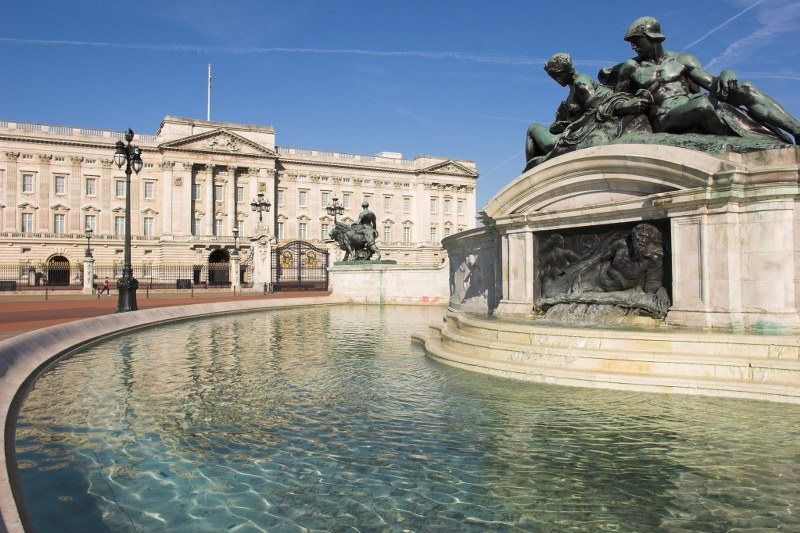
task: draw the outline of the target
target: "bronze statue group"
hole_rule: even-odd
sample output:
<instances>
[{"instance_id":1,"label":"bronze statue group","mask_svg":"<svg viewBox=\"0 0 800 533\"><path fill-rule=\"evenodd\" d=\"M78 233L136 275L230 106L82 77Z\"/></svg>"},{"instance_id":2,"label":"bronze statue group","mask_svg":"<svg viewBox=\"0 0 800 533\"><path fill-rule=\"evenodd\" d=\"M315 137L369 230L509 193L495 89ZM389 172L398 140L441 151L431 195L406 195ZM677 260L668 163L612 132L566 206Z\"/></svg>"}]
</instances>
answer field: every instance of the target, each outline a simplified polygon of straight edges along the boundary
<instances>
[{"instance_id":1,"label":"bronze statue group","mask_svg":"<svg viewBox=\"0 0 800 533\"><path fill-rule=\"evenodd\" d=\"M706 149L710 141L708 136L716 136L718 145L731 149L760 149L800 142L800 122L777 102L748 82L739 83L734 71L724 70L716 78L706 71L693 55L665 50L662 44L665 39L658 21L651 17L641 17L631 24L624 37L637 56L612 67L600 70L597 81L575 70L570 55L562 52L552 55L543 69L559 84L569 88L569 94L559 107L552 125L532 124L526 132L526 170L556 156L581 148L616 142L651 142ZM734 137L720 144L721 137Z\"/></svg>"}]
</instances>

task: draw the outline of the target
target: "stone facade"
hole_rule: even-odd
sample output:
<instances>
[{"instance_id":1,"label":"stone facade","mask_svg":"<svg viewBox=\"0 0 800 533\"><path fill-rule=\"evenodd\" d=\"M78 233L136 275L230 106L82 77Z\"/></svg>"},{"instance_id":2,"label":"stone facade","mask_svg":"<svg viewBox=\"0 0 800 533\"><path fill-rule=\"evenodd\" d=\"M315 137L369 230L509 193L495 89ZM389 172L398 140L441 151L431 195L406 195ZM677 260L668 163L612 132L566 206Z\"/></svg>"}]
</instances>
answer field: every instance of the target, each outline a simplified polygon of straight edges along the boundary
<instances>
[{"instance_id":1,"label":"stone facade","mask_svg":"<svg viewBox=\"0 0 800 533\"><path fill-rule=\"evenodd\" d=\"M441 238L474 227L476 167L474 162L427 156L403 159L400 154L385 152L372 156L278 147L273 127L208 121L166 116L156 134L137 134L133 142L143 149L144 168L139 175L133 174L131 182L133 261L167 262L171 261L204 262L215 249L233 249L233 228L238 226L245 258L260 217L248 205L262 192L273 207L263 218L267 231L280 242L302 239L321 244L334 224L323 208L335 196L345 203L344 221L355 220L365 197L378 218L378 243L385 257L406 264L440 264L444 259ZM124 241L119 225L125 214L124 173L113 164L114 145L123 135L116 132L0 121L0 261L43 261L58 254L72 261L82 258L86 244L83 234L87 225L94 227L92 247L98 262L121 261Z\"/></svg>"}]
</instances>

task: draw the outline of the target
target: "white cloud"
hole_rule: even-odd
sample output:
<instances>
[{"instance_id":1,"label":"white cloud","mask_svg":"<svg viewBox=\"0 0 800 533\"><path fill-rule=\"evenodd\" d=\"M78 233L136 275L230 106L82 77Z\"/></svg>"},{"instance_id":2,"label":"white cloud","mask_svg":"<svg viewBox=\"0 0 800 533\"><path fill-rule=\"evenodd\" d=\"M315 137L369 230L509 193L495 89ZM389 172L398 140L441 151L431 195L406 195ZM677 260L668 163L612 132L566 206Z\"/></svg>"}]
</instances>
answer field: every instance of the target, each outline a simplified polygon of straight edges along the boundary
<instances>
[{"instance_id":1,"label":"white cloud","mask_svg":"<svg viewBox=\"0 0 800 533\"><path fill-rule=\"evenodd\" d=\"M447 51L393 50L386 51L361 49L335 49L288 47L238 47L208 46L185 44L147 44L115 43L94 41L48 40L0 37L0 42L48 46L81 46L85 47L130 49L154 51L204 53L241 55L254 54L273 54L280 53L345 55L433 59L444 59L506 65L534 65L541 66L546 62L546 58L536 58L500 54ZM588 59L578 59L573 62L579 66L605 66L616 63L612 61Z\"/></svg>"},{"instance_id":2,"label":"white cloud","mask_svg":"<svg viewBox=\"0 0 800 533\"><path fill-rule=\"evenodd\" d=\"M761 3L754 11L759 26L748 34L732 43L719 55L711 60L706 66L707 70L714 71L734 65L747 59L761 48L782 38L788 33L800 32L800 2L794 1L777 0Z\"/></svg>"}]
</instances>

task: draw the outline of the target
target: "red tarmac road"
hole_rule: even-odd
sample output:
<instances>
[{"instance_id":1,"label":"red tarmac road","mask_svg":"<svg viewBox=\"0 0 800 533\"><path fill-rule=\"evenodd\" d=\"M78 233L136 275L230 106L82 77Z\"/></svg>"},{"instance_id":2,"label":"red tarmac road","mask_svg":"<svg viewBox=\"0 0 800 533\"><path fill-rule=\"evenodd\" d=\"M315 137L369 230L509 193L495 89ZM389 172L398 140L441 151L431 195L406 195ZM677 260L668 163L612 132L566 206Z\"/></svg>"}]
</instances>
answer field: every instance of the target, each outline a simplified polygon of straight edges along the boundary
<instances>
[{"instance_id":1,"label":"red tarmac road","mask_svg":"<svg viewBox=\"0 0 800 533\"><path fill-rule=\"evenodd\" d=\"M52 296L47 300L16 299L12 297L4 297L0 304L0 341L24 332L75 320L114 313L117 305L117 295L114 293L100 297L79 295ZM159 307L241 300L288 298L323 296L330 295L328 291L305 291L268 294L240 294L234 297L231 293L197 294L193 299L181 294L151 294L149 298L143 298L144 294L137 294L138 305L140 309Z\"/></svg>"}]
</instances>

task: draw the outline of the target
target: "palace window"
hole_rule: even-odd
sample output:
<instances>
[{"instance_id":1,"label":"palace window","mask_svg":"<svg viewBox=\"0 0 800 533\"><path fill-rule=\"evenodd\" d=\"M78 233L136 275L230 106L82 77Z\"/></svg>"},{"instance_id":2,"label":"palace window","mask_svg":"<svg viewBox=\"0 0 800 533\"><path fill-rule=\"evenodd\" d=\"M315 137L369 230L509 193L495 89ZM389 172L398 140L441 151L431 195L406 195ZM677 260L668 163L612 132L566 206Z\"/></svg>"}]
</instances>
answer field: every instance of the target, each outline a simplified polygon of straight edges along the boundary
<instances>
[{"instance_id":1,"label":"palace window","mask_svg":"<svg viewBox=\"0 0 800 533\"><path fill-rule=\"evenodd\" d=\"M320 240L327 240L330 238L328 234L329 232L329 224L324 223L321 225Z\"/></svg>"},{"instance_id":2,"label":"palace window","mask_svg":"<svg viewBox=\"0 0 800 533\"><path fill-rule=\"evenodd\" d=\"M65 232L65 214L54 214L53 223L53 233L61 234Z\"/></svg>"},{"instance_id":3,"label":"palace window","mask_svg":"<svg viewBox=\"0 0 800 533\"><path fill-rule=\"evenodd\" d=\"M244 220L237 220L237 227L239 234L240 237L244 237Z\"/></svg>"},{"instance_id":4,"label":"palace window","mask_svg":"<svg viewBox=\"0 0 800 533\"><path fill-rule=\"evenodd\" d=\"M412 212L411 211L411 197L403 197L403 212L407 214Z\"/></svg>"},{"instance_id":5,"label":"palace window","mask_svg":"<svg viewBox=\"0 0 800 533\"><path fill-rule=\"evenodd\" d=\"M22 174L22 193L33 193L33 188L34 174Z\"/></svg>"},{"instance_id":6,"label":"palace window","mask_svg":"<svg viewBox=\"0 0 800 533\"><path fill-rule=\"evenodd\" d=\"M342 196L342 202L344 209L348 209L350 208L351 200L351 193L347 192L344 192Z\"/></svg>"},{"instance_id":7,"label":"palace window","mask_svg":"<svg viewBox=\"0 0 800 533\"><path fill-rule=\"evenodd\" d=\"M436 214L437 212L437 198L431 196L430 201L430 213L432 214Z\"/></svg>"},{"instance_id":8,"label":"palace window","mask_svg":"<svg viewBox=\"0 0 800 533\"><path fill-rule=\"evenodd\" d=\"M403 243L406 244L410 244L411 242L411 228L407 226L403 228Z\"/></svg>"},{"instance_id":9,"label":"palace window","mask_svg":"<svg viewBox=\"0 0 800 533\"><path fill-rule=\"evenodd\" d=\"M285 191L284 189L278 189L277 194L277 205L282 206L284 205L284 201Z\"/></svg>"},{"instance_id":10,"label":"palace window","mask_svg":"<svg viewBox=\"0 0 800 533\"><path fill-rule=\"evenodd\" d=\"M121 197L125 197L125 181L123 180L115 180L115 196L119 198Z\"/></svg>"},{"instance_id":11,"label":"palace window","mask_svg":"<svg viewBox=\"0 0 800 533\"><path fill-rule=\"evenodd\" d=\"M321 204L322 208L324 208L330 204L330 192L328 191L322 191L321 194Z\"/></svg>"},{"instance_id":12,"label":"palace window","mask_svg":"<svg viewBox=\"0 0 800 533\"><path fill-rule=\"evenodd\" d=\"M223 199L224 190L223 189L223 185L215 185L214 188L214 197L215 201L222 201Z\"/></svg>"},{"instance_id":13,"label":"palace window","mask_svg":"<svg viewBox=\"0 0 800 533\"><path fill-rule=\"evenodd\" d=\"M85 215L84 218L84 229L91 229L92 231L96 231L96 215Z\"/></svg>"},{"instance_id":14,"label":"palace window","mask_svg":"<svg viewBox=\"0 0 800 533\"><path fill-rule=\"evenodd\" d=\"M371 204L372 202L372 194L364 194L362 203L366 202Z\"/></svg>"},{"instance_id":15,"label":"palace window","mask_svg":"<svg viewBox=\"0 0 800 533\"><path fill-rule=\"evenodd\" d=\"M151 217L144 217L143 232L144 236L153 236L154 232L153 230L154 226L154 219Z\"/></svg>"},{"instance_id":16,"label":"palace window","mask_svg":"<svg viewBox=\"0 0 800 533\"><path fill-rule=\"evenodd\" d=\"M387 243L392 242L392 226L388 224L383 226L383 242Z\"/></svg>"},{"instance_id":17,"label":"palace window","mask_svg":"<svg viewBox=\"0 0 800 533\"><path fill-rule=\"evenodd\" d=\"M150 181L145 181L144 184L144 198L147 199L153 199L154 197L154 182Z\"/></svg>"},{"instance_id":18,"label":"palace window","mask_svg":"<svg viewBox=\"0 0 800 533\"><path fill-rule=\"evenodd\" d=\"M96 178L86 178L85 183L85 194L88 196L96 196L96 185L97 181Z\"/></svg>"},{"instance_id":19,"label":"palace window","mask_svg":"<svg viewBox=\"0 0 800 533\"><path fill-rule=\"evenodd\" d=\"M433 242L437 242L437 230L436 226L431 226L430 229L430 241Z\"/></svg>"},{"instance_id":20,"label":"palace window","mask_svg":"<svg viewBox=\"0 0 800 533\"><path fill-rule=\"evenodd\" d=\"M283 239L284 237L284 222L278 222L277 225L277 239Z\"/></svg>"},{"instance_id":21,"label":"palace window","mask_svg":"<svg viewBox=\"0 0 800 533\"><path fill-rule=\"evenodd\" d=\"M384 211L388 212L392 210L392 196L384 196Z\"/></svg>"},{"instance_id":22,"label":"palace window","mask_svg":"<svg viewBox=\"0 0 800 533\"><path fill-rule=\"evenodd\" d=\"M298 235L300 239L306 239L307 237L307 223L299 223Z\"/></svg>"},{"instance_id":23,"label":"palace window","mask_svg":"<svg viewBox=\"0 0 800 533\"><path fill-rule=\"evenodd\" d=\"M236 203L244 203L244 187L240 186L236 186Z\"/></svg>"},{"instance_id":24,"label":"palace window","mask_svg":"<svg viewBox=\"0 0 800 533\"><path fill-rule=\"evenodd\" d=\"M446 237L450 235L451 233L451 229L449 226L445 226L444 229L444 236Z\"/></svg>"},{"instance_id":25,"label":"palace window","mask_svg":"<svg viewBox=\"0 0 800 533\"><path fill-rule=\"evenodd\" d=\"M201 219L197 218L193 218L195 219L192 219L192 226L191 231L192 235L197 236L200 234L201 225L202 223Z\"/></svg>"},{"instance_id":26,"label":"palace window","mask_svg":"<svg viewBox=\"0 0 800 533\"><path fill-rule=\"evenodd\" d=\"M222 220L220 219L215 219L214 222L213 231L215 236L221 236L223 232L222 229Z\"/></svg>"},{"instance_id":27,"label":"palace window","mask_svg":"<svg viewBox=\"0 0 800 533\"><path fill-rule=\"evenodd\" d=\"M21 224L21 231L24 233L33 233L33 213L22 213Z\"/></svg>"},{"instance_id":28,"label":"palace window","mask_svg":"<svg viewBox=\"0 0 800 533\"><path fill-rule=\"evenodd\" d=\"M114 216L114 234L117 236L124 236L125 232L125 216Z\"/></svg>"},{"instance_id":29,"label":"palace window","mask_svg":"<svg viewBox=\"0 0 800 533\"><path fill-rule=\"evenodd\" d=\"M451 214L451 206L452 200L449 198L445 198L443 202L444 215L445 214Z\"/></svg>"},{"instance_id":30,"label":"palace window","mask_svg":"<svg viewBox=\"0 0 800 533\"><path fill-rule=\"evenodd\" d=\"M192 189L192 199L195 200L199 200L201 196L201 184L197 183L194 183Z\"/></svg>"},{"instance_id":31,"label":"palace window","mask_svg":"<svg viewBox=\"0 0 800 533\"><path fill-rule=\"evenodd\" d=\"M462 215L464 214L464 210L465 204L464 200L459 199L457 202L457 214Z\"/></svg>"},{"instance_id":32,"label":"palace window","mask_svg":"<svg viewBox=\"0 0 800 533\"><path fill-rule=\"evenodd\" d=\"M59 195L64 195L66 191L66 176L54 176L54 194Z\"/></svg>"},{"instance_id":33,"label":"palace window","mask_svg":"<svg viewBox=\"0 0 800 533\"><path fill-rule=\"evenodd\" d=\"M298 203L299 207L303 208L307 207L307 201L308 191L306 190L301 190L299 191L298 192Z\"/></svg>"}]
</instances>

